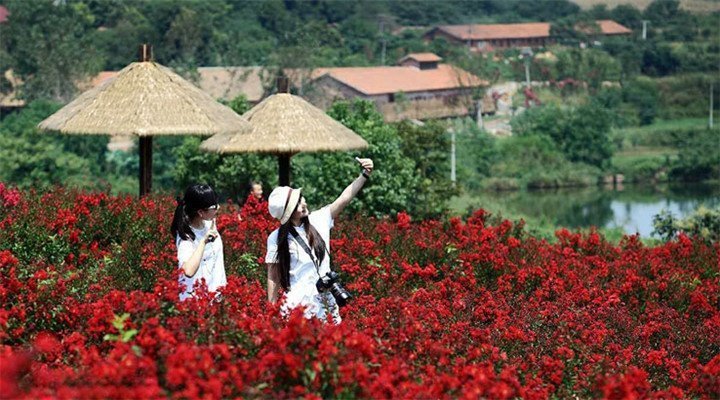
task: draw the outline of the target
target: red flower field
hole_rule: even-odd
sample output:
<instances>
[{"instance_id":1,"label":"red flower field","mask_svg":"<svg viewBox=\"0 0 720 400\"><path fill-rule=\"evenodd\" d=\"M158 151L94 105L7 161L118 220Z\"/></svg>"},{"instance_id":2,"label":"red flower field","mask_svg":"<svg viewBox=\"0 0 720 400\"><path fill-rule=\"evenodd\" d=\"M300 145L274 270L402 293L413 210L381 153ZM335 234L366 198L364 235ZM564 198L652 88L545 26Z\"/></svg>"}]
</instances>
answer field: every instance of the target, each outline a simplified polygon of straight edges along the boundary
<instances>
[{"instance_id":1,"label":"red flower field","mask_svg":"<svg viewBox=\"0 0 720 400\"><path fill-rule=\"evenodd\" d=\"M554 244L526 236L522 225L497 220L480 210L467 220L415 221L403 213L391 219L341 219L332 233L333 260L356 299L342 311L344 322L337 326L303 318L299 309L286 319L266 301L264 255L265 237L276 226L262 206L224 207L217 221L225 246L228 283L219 302L202 293L197 298L179 303L175 251L168 225L176 202L167 195L140 199L58 189L45 193L23 192L0 185L0 398L256 398L530 398L718 398L720 394L720 244L684 237L650 249L632 235L613 246L596 233L580 234L559 230Z\"/></svg>"}]
</instances>

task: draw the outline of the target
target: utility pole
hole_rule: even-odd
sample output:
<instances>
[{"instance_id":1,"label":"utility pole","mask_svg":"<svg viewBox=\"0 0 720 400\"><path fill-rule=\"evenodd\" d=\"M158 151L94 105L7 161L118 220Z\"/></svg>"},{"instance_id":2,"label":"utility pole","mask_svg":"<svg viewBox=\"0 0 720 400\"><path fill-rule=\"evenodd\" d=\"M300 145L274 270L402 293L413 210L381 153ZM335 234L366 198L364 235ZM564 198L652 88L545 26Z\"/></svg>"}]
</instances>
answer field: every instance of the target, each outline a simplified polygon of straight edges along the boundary
<instances>
[{"instance_id":1,"label":"utility pole","mask_svg":"<svg viewBox=\"0 0 720 400\"><path fill-rule=\"evenodd\" d=\"M714 83L711 83L710 88L709 110L709 116L708 125L709 129L713 129L713 105L714 87Z\"/></svg>"},{"instance_id":2,"label":"utility pole","mask_svg":"<svg viewBox=\"0 0 720 400\"><path fill-rule=\"evenodd\" d=\"M386 49L386 41L384 35L384 22L382 19L379 24L379 27L381 39L381 65L383 66L385 65Z\"/></svg>"},{"instance_id":3,"label":"utility pole","mask_svg":"<svg viewBox=\"0 0 720 400\"><path fill-rule=\"evenodd\" d=\"M642 20L642 40L647 40L647 26L650 21L648 20Z\"/></svg>"}]
</instances>

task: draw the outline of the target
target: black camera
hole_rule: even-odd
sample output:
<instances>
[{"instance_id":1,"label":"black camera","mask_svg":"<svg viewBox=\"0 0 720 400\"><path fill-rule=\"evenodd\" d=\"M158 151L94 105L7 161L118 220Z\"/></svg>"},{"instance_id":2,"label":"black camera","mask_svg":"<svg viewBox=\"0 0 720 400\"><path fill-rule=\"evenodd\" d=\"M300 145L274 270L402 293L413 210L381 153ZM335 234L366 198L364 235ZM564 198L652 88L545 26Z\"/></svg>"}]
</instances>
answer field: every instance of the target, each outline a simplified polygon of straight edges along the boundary
<instances>
[{"instance_id":1,"label":"black camera","mask_svg":"<svg viewBox=\"0 0 720 400\"><path fill-rule=\"evenodd\" d=\"M329 289L337 304L341 307L345 306L352 296L341 284L339 280L339 276L335 271L330 271L324 276L320 277L316 283L317 290L322 293Z\"/></svg>"}]
</instances>

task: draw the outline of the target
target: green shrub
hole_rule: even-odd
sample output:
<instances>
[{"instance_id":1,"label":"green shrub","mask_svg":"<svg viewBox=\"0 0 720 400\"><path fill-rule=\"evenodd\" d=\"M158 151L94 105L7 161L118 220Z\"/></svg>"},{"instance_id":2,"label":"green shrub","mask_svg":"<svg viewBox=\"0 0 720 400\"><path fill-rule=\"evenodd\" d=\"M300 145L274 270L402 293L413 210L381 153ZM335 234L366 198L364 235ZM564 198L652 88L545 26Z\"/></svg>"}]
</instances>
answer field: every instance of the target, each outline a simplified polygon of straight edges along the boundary
<instances>
[{"instance_id":1,"label":"green shrub","mask_svg":"<svg viewBox=\"0 0 720 400\"><path fill-rule=\"evenodd\" d=\"M671 169L670 174L672 178L677 179L694 181L708 179L720 179L720 151L718 151L718 145L720 142L720 129L705 129L701 130L691 131L681 141L679 145L680 150L678 154L678 158L671 165Z\"/></svg>"},{"instance_id":2,"label":"green shrub","mask_svg":"<svg viewBox=\"0 0 720 400\"><path fill-rule=\"evenodd\" d=\"M664 119L673 119L693 117L707 117L709 105L710 87L714 83L714 107L716 116L720 110L720 83L717 72L704 74L700 73L670 76L654 80L658 91L658 99L659 115Z\"/></svg>"},{"instance_id":3,"label":"green shrub","mask_svg":"<svg viewBox=\"0 0 720 400\"><path fill-rule=\"evenodd\" d=\"M675 239L679 233L682 232L690 236L698 236L706 240L715 242L720 240L720 208L714 208L712 209L701 206L692 214L684 219L677 219L672 214L666 210L659 214L653 217L654 234L661 236L665 241Z\"/></svg>"},{"instance_id":4,"label":"green shrub","mask_svg":"<svg viewBox=\"0 0 720 400\"><path fill-rule=\"evenodd\" d=\"M577 107L563 108L551 105L529 109L511 122L513 132L520 136L542 135L550 138L562 152L569 161L580 162L602 168L608 164L612 155L612 145L609 138L610 124L612 115L608 110L589 104Z\"/></svg>"},{"instance_id":5,"label":"green shrub","mask_svg":"<svg viewBox=\"0 0 720 400\"><path fill-rule=\"evenodd\" d=\"M482 188L486 190L499 191L517 190L521 188L521 184L519 179L515 178L501 177L492 177L486 179L482 181Z\"/></svg>"},{"instance_id":6,"label":"green shrub","mask_svg":"<svg viewBox=\"0 0 720 400\"><path fill-rule=\"evenodd\" d=\"M623 84L622 95L623 101L631 106L636 111L640 125L648 125L652 123L657 115L658 101L658 91L654 81L647 78L640 77Z\"/></svg>"},{"instance_id":7,"label":"green shrub","mask_svg":"<svg viewBox=\"0 0 720 400\"><path fill-rule=\"evenodd\" d=\"M661 181L668 179L666 172L668 165L665 159L657 157L644 157L618 167L616 172L624 174L625 180L629 182L638 182Z\"/></svg>"}]
</instances>

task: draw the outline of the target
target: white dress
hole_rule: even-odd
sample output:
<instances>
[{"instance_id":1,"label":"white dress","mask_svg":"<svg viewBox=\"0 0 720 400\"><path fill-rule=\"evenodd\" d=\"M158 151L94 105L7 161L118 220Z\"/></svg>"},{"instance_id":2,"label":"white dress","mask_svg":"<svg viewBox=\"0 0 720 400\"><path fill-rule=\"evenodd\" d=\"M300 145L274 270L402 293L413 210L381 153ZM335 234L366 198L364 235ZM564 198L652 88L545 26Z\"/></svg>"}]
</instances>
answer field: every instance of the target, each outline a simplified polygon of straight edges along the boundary
<instances>
[{"instance_id":1,"label":"white dress","mask_svg":"<svg viewBox=\"0 0 720 400\"><path fill-rule=\"evenodd\" d=\"M184 300L193 295L194 286L197 281L204 279L210 292L215 292L218 288L226 285L226 274L224 266L223 244L220 235L213 241L206 244L203 253L199 267L195 274L191 277L186 276L180 268L194 252L199 245L212 225L212 221L203 221L204 225L203 229L199 229L191 228L195 236L195 240L182 240L176 234L176 243L178 255L179 281L184 290L180 295L180 300Z\"/></svg>"},{"instance_id":2,"label":"white dress","mask_svg":"<svg viewBox=\"0 0 720 400\"><path fill-rule=\"evenodd\" d=\"M319 233L325 242L328 250L318 271L312 259L292 235L289 235L290 267L290 289L284 296L282 308L284 314L299 306L306 306L304 314L306 318L316 317L324 321L328 312L332 315L336 324L342 322L339 313L339 309L332 295L329 291L322 293L317 292L316 283L320 277L330 272L330 229L335 225L328 206L327 206L319 210L312 212L309 216L310 223ZM273 263L277 258L278 228L269 235L267 242L267 252L265 258L265 263ZM298 234L309 247L309 242L304 227L296 227Z\"/></svg>"}]
</instances>

